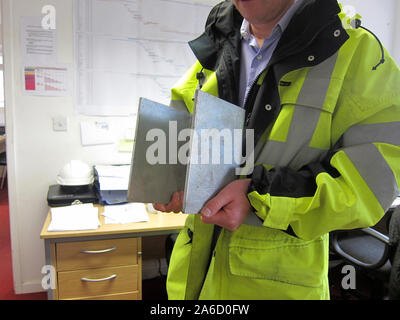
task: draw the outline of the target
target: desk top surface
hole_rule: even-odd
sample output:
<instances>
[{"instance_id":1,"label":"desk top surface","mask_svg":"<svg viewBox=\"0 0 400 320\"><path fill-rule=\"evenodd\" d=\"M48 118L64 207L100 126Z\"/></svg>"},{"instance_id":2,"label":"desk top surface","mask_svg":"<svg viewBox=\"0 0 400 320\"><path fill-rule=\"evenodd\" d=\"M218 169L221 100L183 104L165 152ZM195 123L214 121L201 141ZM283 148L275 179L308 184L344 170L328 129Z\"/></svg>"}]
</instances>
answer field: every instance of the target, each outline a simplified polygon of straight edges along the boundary
<instances>
[{"instance_id":1,"label":"desk top surface","mask_svg":"<svg viewBox=\"0 0 400 320\"><path fill-rule=\"evenodd\" d=\"M161 213L152 213L148 212L149 222L145 222L122 224L104 224L104 218L101 214L104 210L103 206L99 206L99 219L101 224L99 228L95 230L67 231L63 231L51 232L47 231L51 220L50 210L44 223L40 236L41 239L52 239L59 238L78 237L93 236L112 235L134 233L141 233L162 231L169 230L175 230L182 229L188 216L187 214Z\"/></svg>"}]
</instances>

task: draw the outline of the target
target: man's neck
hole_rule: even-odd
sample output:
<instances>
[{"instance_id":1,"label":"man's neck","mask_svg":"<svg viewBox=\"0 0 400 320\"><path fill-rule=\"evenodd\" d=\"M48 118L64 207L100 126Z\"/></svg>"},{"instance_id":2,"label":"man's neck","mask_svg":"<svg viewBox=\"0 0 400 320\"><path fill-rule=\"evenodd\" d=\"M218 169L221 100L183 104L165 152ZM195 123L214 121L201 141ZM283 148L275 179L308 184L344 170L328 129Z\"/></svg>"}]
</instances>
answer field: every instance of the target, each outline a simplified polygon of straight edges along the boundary
<instances>
[{"instance_id":1,"label":"man's neck","mask_svg":"<svg viewBox=\"0 0 400 320\"><path fill-rule=\"evenodd\" d=\"M276 23L266 24L251 24L250 27L251 32L255 38L259 47L261 48L265 39L270 37L274 28L279 20L278 19Z\"/></svg>"},{"instance_id":2,"label":"man's neck","mask_svg":"<svg viewBox=\"0 0 400 320\"><path fill-rule=\"evenodd\" d=\"M266 23L254 24L250 24L250 28L251 32L255 38L259 47L261 48L263 44L265 39L271 37L271 35L275 27L282 18L293 4L295 3L295 0L291 1L293 2L289 2L287 7L283 9L281 13L275 18L273 20L269 21Z\"/></svg>"}]
</instances>

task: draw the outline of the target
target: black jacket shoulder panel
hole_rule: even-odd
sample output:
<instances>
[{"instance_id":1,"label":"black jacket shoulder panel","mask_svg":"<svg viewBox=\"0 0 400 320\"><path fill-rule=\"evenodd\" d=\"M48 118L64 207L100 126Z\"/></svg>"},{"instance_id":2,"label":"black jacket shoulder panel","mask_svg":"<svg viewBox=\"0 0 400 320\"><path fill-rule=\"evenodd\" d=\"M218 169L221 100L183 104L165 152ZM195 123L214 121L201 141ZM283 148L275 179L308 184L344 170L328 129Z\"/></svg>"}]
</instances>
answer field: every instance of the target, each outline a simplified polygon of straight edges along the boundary
<instances>
[{"instance_id":1,"label":"black jacket shoulder panel","mask_svg":"<svg viewBox=\"0 0 400 320\"><path fill-rule=\"evenodd\" d=\"M218 62L224 46L228 43L237 51L239 50L238 45L240 37L240 29L243 19L232 3L231 1L224 1L214 6L208 17L205 28L205 32L200 36L194 40L190 41L189 45L199 62L207 69L216 70Z\"/></svg>"},{"instance_id":2,"label":"black jacket shoulder panel","mask_svg":"<svg viewBox=\"0 0 400 320\"><path fill-rule=\"evenodd\" d=\"M189 45L194 54L204 68L211 70L215 70L218 59L219 51L216 47L214 41L213 43L206 33L203 33L201 36L194 40L189 42Z\"/></svg>"}]
</instances>

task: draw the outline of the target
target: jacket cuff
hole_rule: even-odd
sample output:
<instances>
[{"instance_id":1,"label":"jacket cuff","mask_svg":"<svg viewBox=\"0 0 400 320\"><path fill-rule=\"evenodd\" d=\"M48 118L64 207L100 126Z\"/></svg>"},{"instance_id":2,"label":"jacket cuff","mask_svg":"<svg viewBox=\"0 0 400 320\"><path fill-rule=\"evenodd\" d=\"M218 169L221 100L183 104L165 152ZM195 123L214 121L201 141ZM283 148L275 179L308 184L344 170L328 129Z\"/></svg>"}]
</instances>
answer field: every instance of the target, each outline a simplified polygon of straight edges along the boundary
<instances>
[{"instance_id":1,"label":"jacket cuff","mask_svg":"<svg viewBox=\"0 0 400 320\"><path fill-rule=\"evenodd\" d=\"M248 196L249 201L252 206L255 210L256 215L263 220L263 226L276 229L284 230L284 231L288 229L293 214L295 210L295 199L290 198L276 197L271 196L270 194L262 195L255 191L252 191Z\"/></svg>"},{"instance_id":2,"label":"jacket cuff","mask_svg":"<svg viewBox=\"0 0 400 320\"><path fill-rule=\"evenodd\" d=\"M263 225L267 227L283 230L287 230L295 212L298 199L306 197L312 197L315 193L317 187L314 174L315 169L310 167L304 167L297 172L287 167L278 167L268 170L262 165L257 165L254 169L251 181L248 190L248 199L258 217L264 221Z\"/></svg>"}]
</instances>

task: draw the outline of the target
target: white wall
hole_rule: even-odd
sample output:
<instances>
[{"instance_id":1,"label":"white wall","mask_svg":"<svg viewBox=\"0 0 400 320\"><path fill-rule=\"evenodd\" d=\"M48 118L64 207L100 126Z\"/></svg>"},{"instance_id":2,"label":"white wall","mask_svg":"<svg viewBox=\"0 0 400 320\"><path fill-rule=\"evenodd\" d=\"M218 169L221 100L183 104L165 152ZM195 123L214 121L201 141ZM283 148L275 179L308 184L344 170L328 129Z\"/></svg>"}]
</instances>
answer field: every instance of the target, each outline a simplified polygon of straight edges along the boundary
<instances>
[{"instance_id":1,"label":"white wall","mask_svg":"<svg viewBox=\"0 0 400 320\"><path fill-rule=\"evenodd\" d=\"M20 17L40 15L42 6L49 4L55 6L58 13L57 30L59 49L58 61L62 63L73 63L72 0L2 0L3 6L4 47L6 80L6 116L9 194L14 281L16 293L23 293L41 291L41 269L44 264L44 252L43 241L39 239L39 234L48 211L46 196L49 184L55 184L55 178L62 166L71 159L81 159L91 164L100 163L130 163L130 154L117 153L117 145L84 148L81 146L79 124L85 117L75 114L73 97L55 98L45 98L26 96L22 92L20 33ZM395 47L393 38L395 0L358 0L342 2L354 5L364 17L364 25L375 31L390 52ZM115 141L122 137L131 120L124 118L107 118L111 123L115 136ZM68 132L53 132L51 118L59 115L68 117L69 123Z\"/></svg>"},{"instance_id":2,"label":"white wall","mask_svg":"<svg viewBox=\"0 0 400 320\"><path fill-rule=\"evenodd\" d=\"M382 0L378 1L374 0L341 0L340 2L343 6L350 5L356 9L356 12L362 16L362 26L366 27L377 35L382 43L391 54L393 54L394 43L393 35L396 22L396 6L398 6L398 0Z\"/></svg>"},{"instance_id":3,"label":"white wall","mask_svg":"<svg viewBox=\"0 0 400 320\"><path fill-rule=\"evenodd\" d=\"M395 16L398 18L394 20L395 22L393 37L393 44L394 50L393 55L398 64L400 65L400 18L400 1L396 1Z\"/></svg>"},{"instance_id":4,"label":"white wall","mask_svg":"<svg viewBox=\"0 0 400 320\"><path fill-rule=\"evenodd\" d=\"M44 248L43 241L39 239L41 228L49 209L47 205L46 197L49 185L56 183L56 177L63 165L73 159L85 160L88 164L111 163L129 163L131 158L130 153L118 153L117 144L104 146L82 147L80 140L80 121L88 118L75 114L73 97L36 97L24 95L22 91L22 67L20 41L20 16L41 16L41 8L46 4L54 5L58 13L57 17L58 59L60 63L73 63L72 0L3 0L3 15L6 86L6 115L9 197L12 243L12 252L15 292L20 293L41 291L41 269L44 264ZM116 141L123 137L132 119L128 118L107 118ZM67 132L53 132L52 127L52 119L55 115L68 117L69 127Z\"/></svg>"}]
</instances>

